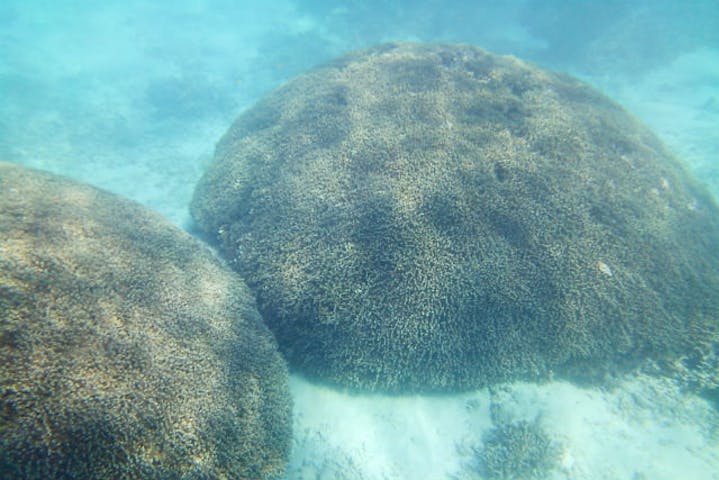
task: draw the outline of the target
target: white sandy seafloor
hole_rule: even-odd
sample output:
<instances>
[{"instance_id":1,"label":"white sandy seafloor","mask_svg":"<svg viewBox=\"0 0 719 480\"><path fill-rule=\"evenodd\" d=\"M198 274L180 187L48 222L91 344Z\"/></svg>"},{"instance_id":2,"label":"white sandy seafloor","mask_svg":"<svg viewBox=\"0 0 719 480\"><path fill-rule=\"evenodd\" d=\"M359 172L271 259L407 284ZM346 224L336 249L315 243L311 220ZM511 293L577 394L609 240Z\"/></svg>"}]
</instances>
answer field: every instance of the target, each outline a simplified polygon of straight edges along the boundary
<instances>
[{"instance_id":1,"label":"white sandy seafloor","mask_svg":"<svg viewBox=\"0 0 719 480\"><path fill-rule=\"evenodd\" d=\"M100 12L39 10L20 22L0 9L0 72L5 90L0 94L13 101L0 101L0 158L71 176L136 200L156 210L184 228L190 223L187 207L194 186L212 156L213 146L235 116L276 84L302 70L302 62L292 64L293 56L278 56L256 68L263 55L275 47L266 35L280 33L296 38L311 34L343 47L321 21L296 11L290 1L276 1L253 9L239 21L215 11L208 25L194 21L194 14L209 14L201 1L187 1L183 11L167 20L162 7L140 1L126 0L142 11L140 17L129 14L126 5L109 6ZM493 427L493 419L538 421L561 450L559 465L550 478L569 480L719 480L719 411L702 398L683 391L669 379L631 374L602 389L576 386L562 381L541 384L517 383L455 395L394 397L379 395L351 395L292 376L291 387L295 408L293 448L286 480L475 480L480 478L475 451L482 446L482 436ZM651 127L683 160L691 172L719 195L719 49L697 48L637 75L578 74L616 99ZM499 46L523 42L541 49L523 28L493 30ZM21 25L4 34L3 25Z\"/></svg>"},{"instance_id":2,"label":"white sandy seafloor","mask_svg":"<svg viewBox=\"0 0 719 480\"><path fill-rule=\"evenodd\" d=\"M291 387L295 401L294 447L287 478L305 480L420 479L480 480L475 450L482 445L482 434L492 428L491 407L502 422L537 421L552 439L559 450L558 466L549 478L580 480L719 479L719 412L705 401L695 396L682 394L671 381L639 375L629 376L610 390L578 387L565 381L544 384L516 383L459 395L440 397L349 396L293 378Z\"/></svg>"}]
</instances>

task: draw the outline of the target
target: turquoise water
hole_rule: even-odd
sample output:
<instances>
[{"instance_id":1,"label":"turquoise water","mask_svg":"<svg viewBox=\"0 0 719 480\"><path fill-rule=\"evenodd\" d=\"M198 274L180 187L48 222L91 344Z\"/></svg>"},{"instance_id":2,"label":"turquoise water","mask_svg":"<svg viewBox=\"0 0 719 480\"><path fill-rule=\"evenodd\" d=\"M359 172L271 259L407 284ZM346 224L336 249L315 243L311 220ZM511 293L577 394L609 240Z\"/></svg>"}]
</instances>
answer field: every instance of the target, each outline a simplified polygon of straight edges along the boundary
<instances>
[{"instance_id":1,"label":"turquoise water","mask_svg":"<svg viewBox=\"0 0 719 480\"><path fill-rule=\"evenodd\" d=\"M3 1L0 5L0 159L60 173L139 201L185 229L191 225L187 208L195 184L211 160L215 144L237 115L277 86L312 67L351 50L391 40L467 42L496 53L513 55L579 77L602 90L647 124L681 158L687 168L719 199L719 1L517 1L495 2L401 1L281 1L255 2L180 0L173 2L127 1ZM482 391L451 398L381 398L346 395L292 379L296 408L294 449L286 478L409 479L472 478L471 451L490 424L488 410L491 404L517 418L545 418L563 440L562 465L553 478L590 479L719 479L719 419L711 404L672 385L641 377L625 380L613 391L592 391L561 383L539 386L516 384L499 393Z\"/></svg>"},{"instance_id":2,"label":"turquoise water","mask_svg":"<svg viewBox=\"0 0 719 480\"><path fill-rule=\"evenodd\" d=\"M302 71L349 50L391 40L471 42L495 53L511 54L582 77L606 91L655 129L716 192L719 187L719 171L713 159L718 154L719 78L719 7L716 2L437 2L265 2L261 5L232 1L124 2L61 1L43 2L5 0L0 7L0 158L64 173L126 195L163 212L179 224L187 219L181 211L217 140L236 115L273 88Z\"/></svg>"}]
</instances>

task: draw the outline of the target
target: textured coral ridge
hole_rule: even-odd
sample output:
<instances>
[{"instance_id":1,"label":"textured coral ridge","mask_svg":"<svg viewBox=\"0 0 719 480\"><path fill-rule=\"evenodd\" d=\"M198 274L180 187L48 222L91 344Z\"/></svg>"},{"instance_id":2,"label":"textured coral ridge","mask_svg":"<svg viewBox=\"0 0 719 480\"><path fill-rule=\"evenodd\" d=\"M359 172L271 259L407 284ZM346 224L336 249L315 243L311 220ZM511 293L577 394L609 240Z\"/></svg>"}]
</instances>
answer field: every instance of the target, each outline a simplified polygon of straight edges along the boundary
<instances>
[{"instance_id":1,"label":"textured coral ridge","mask_svg":"<svg viewBox=\"0 0 719 480\"><path fill-rule=\"evenodd\" d=\"M580 81L536 68L515 58L496 56L467 45L388 44L349 55L289 82L238 118L217 146L215 160L196 189L191 211L199 226L219 238L227 255L258 296L258 306L292 366L310 375L353 388L397 391L466 389L514 378L534 378L551 373L592 374L642 359L675 355L714 332L719 316L719 212L708 196L695 185L655 137L618 106Z\"/></svg>"},{"instance_id":2,"label":"textured coral ridge","mask_svg":"<svg viewBox=\"0 0 719 480\"><path fill-rule=\"evenodd\" d=\"M0 163L0 430L0 478L32 479L165 479L254 479L278 477L283 471L289 448L291 411L286 366L268 329L263 325L248 288L196 241L141 206L110 194L56 176Z\"/></svg>"}]
</instances>

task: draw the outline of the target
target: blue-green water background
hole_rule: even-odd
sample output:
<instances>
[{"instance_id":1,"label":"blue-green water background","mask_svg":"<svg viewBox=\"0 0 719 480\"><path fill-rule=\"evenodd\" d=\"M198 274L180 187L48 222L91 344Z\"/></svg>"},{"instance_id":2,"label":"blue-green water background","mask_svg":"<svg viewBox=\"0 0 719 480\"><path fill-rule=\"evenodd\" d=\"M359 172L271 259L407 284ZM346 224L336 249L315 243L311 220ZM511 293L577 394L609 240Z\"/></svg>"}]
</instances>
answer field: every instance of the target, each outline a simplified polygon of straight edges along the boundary
<instances>
[{"instance_id":1,"label":"blue-green water background","mask_svg":"<svg viewBox=\"0 0 719 480\"><path fill-rule=\"evenodd\" d=\"M235 116L271 89L310 67L353 49L391 40L467 42L497 53L515 55L553 69L572 73L599 87L649 124L715 193L719 187L719 1L566 1L515 0L501 1L350 1L344 2L285 0L250 2L224 0L126 1L60 0L3 0L0 4L0 158L62 173L131 197L158 210L180 225L187 222L186 206L194 184L211 157L214 144Z\"/></svg>"},{"instance_id":2,"label":"blue-green water background","mask_svg":"<svg viewBox=\"0 0 719 480\"><path fill-rule=\"evenodd\" d=\"M215 0L140 1L136 0L75 1L3 0L0 4L0 159L65 174L134 199L158 211L182 227L190 225L187 207L195 184L212 158L214 145L233 119L267 92L301 72L345 52L381 42L403 40L473 43L495 53L514 55L579 77L604 91L649 125L713 193L719 198L719 1L552 1L524 0L460 2L442 1L349 1L345 2L285 0L254 2ZM291 473L304 469L301 448L295 450Z\"/></svg>"}]
</instances>

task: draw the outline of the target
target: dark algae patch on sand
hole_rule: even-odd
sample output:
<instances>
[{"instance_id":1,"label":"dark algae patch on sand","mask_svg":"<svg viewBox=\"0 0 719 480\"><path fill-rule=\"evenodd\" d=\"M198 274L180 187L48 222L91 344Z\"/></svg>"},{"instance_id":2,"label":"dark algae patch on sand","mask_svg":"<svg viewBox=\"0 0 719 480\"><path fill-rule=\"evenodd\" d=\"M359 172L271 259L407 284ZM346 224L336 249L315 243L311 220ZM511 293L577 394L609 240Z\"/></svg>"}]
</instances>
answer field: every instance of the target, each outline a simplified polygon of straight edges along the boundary
<instances>
[{"instance_id":1,"label":"dark algae patch on sand","mask_svg":"<svg viewBox=\"0 0 719 480\"><path fill-rule=\"evenodd\" d=\"M619 106L579 80L465 45L387 44L348 55L290 81L240 116L218 144L215 159L196 189L191 210L199 226L219 241L223 252L257 295L259 309L292 366L307 375L351 388L390 391L455 391L521 378L541 378L551 374L588 378L636 364L640 360L678 357L699 339L716 338L719 298L719 211L707 194L693 182L659 140Z\"/></svg>"}]
</instances>

